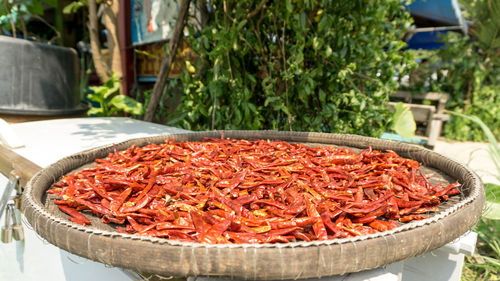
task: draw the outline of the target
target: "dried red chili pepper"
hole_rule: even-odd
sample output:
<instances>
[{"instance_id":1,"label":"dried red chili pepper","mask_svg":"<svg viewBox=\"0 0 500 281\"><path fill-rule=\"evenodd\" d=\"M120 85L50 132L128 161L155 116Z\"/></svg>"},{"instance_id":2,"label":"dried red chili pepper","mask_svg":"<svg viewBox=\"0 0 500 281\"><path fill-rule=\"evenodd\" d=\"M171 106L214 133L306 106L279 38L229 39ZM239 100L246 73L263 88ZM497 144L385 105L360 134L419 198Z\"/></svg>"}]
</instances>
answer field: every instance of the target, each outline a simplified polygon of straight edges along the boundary
<instances>
[{"instance_id":1,"label":"dried red chili pepper","mask_svg":"<svg viewBox=\"0 0 500 281\"><path fill-rule=\"evenodd\" d=\"M460 193L458 182L444 187L439 184L432 186L427 177L419 171L419 162L401 157L392 151L382 152L369 148L358 153L346 148L314 147L281 141L218 139L208 139L203 142L176 142L170 139L163 144L142 147L132 146L123 151L115 151L103 159L96 159L96 166L65 176L47 192L59 196L54 201L62 211L68 214L71 221L84 225L91 223L83 213L89 210L104 222L117 224L117 231L149 236L206 243L265 243L322 240L362 235L394 229L400 223L423 219L450 196Z\"/></svg>"}]
</instances>

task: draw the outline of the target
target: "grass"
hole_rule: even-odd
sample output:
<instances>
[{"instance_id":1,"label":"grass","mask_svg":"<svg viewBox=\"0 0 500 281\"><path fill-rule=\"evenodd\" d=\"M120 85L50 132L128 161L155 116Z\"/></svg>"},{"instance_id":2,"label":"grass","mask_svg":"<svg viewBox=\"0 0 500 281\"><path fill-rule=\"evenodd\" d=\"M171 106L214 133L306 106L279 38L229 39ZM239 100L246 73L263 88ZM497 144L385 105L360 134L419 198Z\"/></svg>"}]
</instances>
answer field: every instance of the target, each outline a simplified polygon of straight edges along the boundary
<instances>
[{"instance_id":1,"label":"grass","mask_svg":"<svg viewBox=\"0 0 500 281\"><path fill-rule=\"evenodd\" d=\"M471 257L466 257L465 265L463 269L462 276L462 281L487 281L500 280L500 221L481 218L477 225L475 227L474 231L478 233L478 240L475 254Z\"/></svg>"},{"instance_id":2,"label":"grass","mask_svg":"<svg viewBox=\"0 0 500 281\"><path fill-rule=\"evenodd\" d=\"M475 254L471 257L467 257L465 263L462 274L462 281L487 281L500 280L500 186L495 184L485 183L486 195L486 209L481 218L473 230L478 234L478 240ZM475 116L468 116L454 112L448 112L454 115L471 120L480 126L490 142L488 149L490 157L494 164L495 177L500 181L500 146L496 138L491 131L480 119Z\"/></svg>"}]
</instances>

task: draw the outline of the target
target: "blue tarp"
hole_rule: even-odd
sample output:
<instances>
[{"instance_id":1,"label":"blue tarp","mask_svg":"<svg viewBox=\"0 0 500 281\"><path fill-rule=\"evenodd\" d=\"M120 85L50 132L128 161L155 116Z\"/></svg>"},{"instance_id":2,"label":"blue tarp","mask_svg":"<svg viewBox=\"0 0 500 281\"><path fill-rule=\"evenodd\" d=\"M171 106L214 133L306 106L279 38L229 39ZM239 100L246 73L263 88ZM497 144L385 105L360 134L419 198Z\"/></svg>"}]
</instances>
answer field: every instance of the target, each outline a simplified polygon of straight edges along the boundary
<instances>
[{"instance_id":1,"label":"blue tarp","mask_svg":"<svg viewBox=\"0 0 500 281\"><path fill-rule=\"evenodd\" d=\"M416 0L407 7L413 17L421 20L423 19L431 27L455 26L457 30L462 30L465 34L467 31L467 26L462 16L457 0ZM410 49L437 49L443 46L439 36L444 34L448 31L418 31L419 26L418 25L416 31L407 42Z\"/></svg>"},{"instance_id":2,"label":"blue tarp","mask_svg":"<svg viewBox=\"0 0 500 281\"><path fill-rule=\"evenodd\" d=\"M438 49L445 45L439 37L447 32L445 31L432 31L430 32L420 32L413 34L407 42L408 48L413 49L425 49L427 50Z\"/></svg>"},{"instance_id":3,"label":"blue tarp","mask_svg":"<svg viewBox=\"0 0 500 281\"><path fill-rule=\"evenodd\" d=\"M459 6L457 0L417 0L408 5L408 7L412 16L423 18L440 23L441 25L464 26L464 20L461 14Z\"/></svg>"}]
</instances>

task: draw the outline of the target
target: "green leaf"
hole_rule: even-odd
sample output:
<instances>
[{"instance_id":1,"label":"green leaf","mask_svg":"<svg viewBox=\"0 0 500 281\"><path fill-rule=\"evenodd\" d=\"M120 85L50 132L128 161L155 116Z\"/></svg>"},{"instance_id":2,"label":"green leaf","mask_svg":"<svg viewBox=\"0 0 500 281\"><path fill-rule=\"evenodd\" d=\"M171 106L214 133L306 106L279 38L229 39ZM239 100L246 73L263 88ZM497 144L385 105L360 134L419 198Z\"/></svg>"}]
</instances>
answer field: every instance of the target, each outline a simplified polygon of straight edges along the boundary
<instances>
[{"instance_id":1,"label":"green leaf","mask_svg":"<svg viewBox=\"0 0 500 281\"><path fill-rule=\"evenodd\" d=\"M244 29L242 28L246 25L247 21L245 18L244 20L243 20L238 24L237 29L239 30Z\"/></svg>"},{"instance_id":2,"label":"green leaf","mask_svg":"<svg viewBox=\"0 0 500 281\"><path fill-rule=\"evenodd\" d=\"M255 105L250 103L251 104L247 104L249 109L253 112L255 113L259 112L258 111Z\"/></svg>"},{"instance_id":3,"label":"green leaf","mask_svg":"<svg viewBox=\"0 0 500 281\"><path fill-rule=\"evenodd\" d=\"M314 37L313 40L313 49L319 49L317 48L321 45L320 44L318 37Z\"/></svg>"},{"instance_id":4,"label":"green leaf","mask_svg":"<svg viewBox=\"0 0 500 281\"><path fill-rule=\"evenodd\" d=\"M94 101L100 103L104 102L104 100L100 94L98 93L91 93L87 95L87 98L92 101Z\"/></svg>"},{"instance_id":5,"label":"green leaf","mask_svg":"<svg viewBox=\"0 0 500 281\"><path fill-rule=\"evenodd\" d=\"M391 129L398 134L405 138L412 138L415 136L416 124L412 113L410 110L409 106L404 104L400 102L395 105L393 118L394 120Z\"/></svg>"},{"instance_id":6,"label":"green leaf","mask_svg":"<svg viewBox=\"0 0 500 281\"><path fill-rule=\"evenodd\" d=\"M327 15L323 15L321 18L321 19L318 25L318 31L320 31L320 32L324 30L325 30L328 25L328 17Z\"/></svg>"},{"instance_id":7,"label":"green leaf","mask_svg":"<svg viewBox=\"0 0 500 281\"><path fill-rule=\"evenodd\" d=\"M108 91L108 87L104 86L91 86L93 87L89 87L90 91L94 92L93 93L92 95L98 95L103 97L106 92Z\"/></svg>"},{"instance_id":8,"label":"green leaf","mask_svg":"<svg viewBox=\"0 0 500 281\"><path fill-rule=\"evenodd\" d=\"M264 103L264 106L268 106L270 103L274 103L276 101L280 100L280 97L272 96L271 97L267 97Z\"/></svg>"},{"instance_id":9,"label":"green leaf","mask_svg":"<svg viewBox=\"0 0 500 281\"><path fill-rule=\"evenodd\" d=\"M484 185L486 192L486 200L492 202L496 203L500 203L500 186L492 183L485 183Z\"/></svg>"},{"instance_id":10,"label":"green leaf","mask_svg":"<svg viewBox=\"0 0 500 281\"><path fill-rule=\"evenodd\" d=\"M345 57L347 50L347 48L345 47L343 47L340 52L340 57L343 58Z\"/></svg>"},{"instance_id":11,"label":"green leaf","mask_svg":"<svg viewBox=\"0 0 500 281\"><path fill-rule=\"evenodd\" d=\"M108 116L116 116L116 114L114 114L121 111L120 109L115 107L111 107L108 112L107 115Z\"/></svg>"},{"instance_id":12,"label":"green leaf","mask_svg":"<svg viewBox=\"0 0 500 281\"><path fill-rule=\"evenodd\" d=\"M79 1L75 1L69 4L65 7L63 9L63 13L66 14L76 13L80 8L85 6L88 5L88 1L86 0L81 0ZM56 0L50 0L53 1L58 1Z\"/></svg>"},{"instance_id":13,"label":"green leaf","mask_svg":"<svg viewBox=\"0 0 500 281\"><path fill-rule=\"evenodd\" d=\"M5 17L6 21L7 19L6 24L8 20L8 17L6 16L8 13L4 5L3 4L2 6L0 2L0 14L1 17ZM2 0L1 2L3 2Z\"/></svg>"},{"instance_id":14,"label":"green leaf","mask_svg":"<svg viewBox=\"0 0 500 281\"><path fill-rule=\"evenodd\" d=\"M280 108L287 116L290 116L290 112L288 108L283 104L282 105L281 103Z\"/></svg>"},{"instance_id":15,"label":"green leaf","mask_svg":"<svg viewBox=\"0 0 500 281\"><path fill-rule=\"evenodd\" d=\"M500 203L490 202L491 201L486 201L484 211L482 215L483 217L494 220L500 220Z\"/></svg>"},{"instance_id":16,"label":"green leaf","mask_svg":"<svg viewBox=\"0 0 500 281\"><path fill-rule=\"evenodd\" d=\"M320 90L319 93L319 101L322 103L324 103L326 99L326 93L322 90Z\"/></svg>"},{"instance_id":17,"label":"green leaf","mask_svg":"<svg viewBox=\"0 0 500 281\"><path fill-rule=\"evenodd\" d=\"M366 105L366 99L362 99L360 104L359 109L362 113L364 109L365 109Z\"/></svg>"},{"instance_id":18,"label":"green leaf","mask_svg":"<svg viewBox=\"0 0 500 281\"><path fill-rule=\"evenodd\" d=\"M287 0L285 1L286 5L286 9L288 13L291 13L293 10L293 8L291 0Z\"/></svg>"},{"instance_id":19,"label":"green leaf","mask_svg":"<svg viewBox=\"0 0 500 281\"><path fill-rule=\"evenodd\" d=\"M333 49L329 46L327 46L325 53L325 57L327 57L327 58L331 56L333 51L331 50Z\"/></svg>"},{"instance_id":20,"label":"green leaf","mask_svg":"<svg viewBox=\"0 0 500 281\"><path fill-rule=\"evenodd\" d=\"M107 90L104 93L104 98L107 99L108 99L116 94L118 94L120 86L120 84L113 75L113 78L109 79L113 82L111 83L106 83Z\"/></svg>"},{"instance_id":21,"label":"green leaf","mask_svg":"<svg viewBox=\"0 0 500 281\"><path fill-rule=\"evenodd\" d=\"M43 0L44 3L51 7L56 8L58 3L58 0Z\"/></svg>"},{"instance_id":22,"label":"green leaf","mask_svg":"<svg viewBox=\"0 0 500 281\"><path fill-rule=\"evenodd\" d=\"M31 14L42 15L43 15L44 11L42 3L40 1L34 0L35 1L31 1L31 3L26 5L26 7Z\"/></svg>"},{"instance_id":23,"label":"green leaf","mask_svg":"<svg viewBox=\"0 0 500 281\"><path fill-rule=\"evenodd\" d=\"M237 125L241 123L242 119L242 115L240 110L239 109L235 109L234 112L234 116L233 123Z\"/></svg>"},{"instance_id":24,"label":"green leaf","mask_svg":"<svg viewBox=\"0 0 500 281\"><path fill-rule=\"evenodd\" d=\"M110 107L114 107L123 111L129 113L133 115L139 115L143 114L144 108L142 104L143 103L138 102L132 98L129 97L124 95L118 95L114 97L113 97L109 103Z\"/></svg>"},{"instance_id":25,"label":"green leaf","mask_svg":"<svg viewBox=\"0 0 500 281\"><path fill-rule=\"evenodd\" d=\"M103 116L104 112L102 108L91 107L87 112L87 115L90 116Z\"/></svg>"}]
</instances>

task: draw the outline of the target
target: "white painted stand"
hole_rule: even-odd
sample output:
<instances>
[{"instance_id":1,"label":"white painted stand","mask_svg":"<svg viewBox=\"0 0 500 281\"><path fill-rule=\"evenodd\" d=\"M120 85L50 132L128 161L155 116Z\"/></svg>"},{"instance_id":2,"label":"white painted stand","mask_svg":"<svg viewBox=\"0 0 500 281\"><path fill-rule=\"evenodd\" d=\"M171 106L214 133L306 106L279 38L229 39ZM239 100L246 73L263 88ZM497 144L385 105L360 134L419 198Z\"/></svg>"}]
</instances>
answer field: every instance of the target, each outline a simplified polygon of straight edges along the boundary
<instances>
[{"instance_id":1,"label":"white painted stand","mask_svg":"<svg viewBox=\"0 0 500 281\"><path fill-rule=\"evenodd\" d=\"M465 255L473 255L477 239L477 233L469 231L460 237L460 238L422 256L412 258L404 261L403 276L402 281L437 280L460 281L463 264Z\"/></svg>"}]
</instances>

